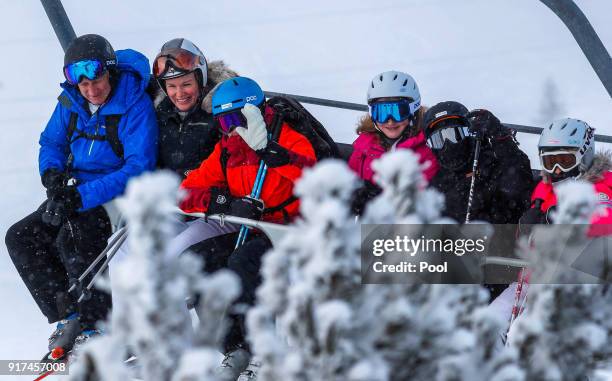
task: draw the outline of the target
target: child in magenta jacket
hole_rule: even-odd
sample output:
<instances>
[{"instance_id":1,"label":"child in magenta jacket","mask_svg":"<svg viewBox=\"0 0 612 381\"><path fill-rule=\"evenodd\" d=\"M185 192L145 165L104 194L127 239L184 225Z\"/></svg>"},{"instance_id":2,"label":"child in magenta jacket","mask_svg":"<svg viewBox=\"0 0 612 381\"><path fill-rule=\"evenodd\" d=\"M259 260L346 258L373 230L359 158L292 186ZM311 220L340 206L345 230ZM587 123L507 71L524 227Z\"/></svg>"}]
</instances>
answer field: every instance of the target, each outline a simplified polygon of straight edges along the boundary
<instances>
[{"instance_id":1,"label":"child in magenta jacket","mask_svg":"<svg viewBox=\"0 0 612 381\"><path fill-rule=\"evenodd\" d=\"M375 76L368 87L367 99L370 106L370 114L363 117L360 121L357 129L358 137L353 144L353 151L349 161L349 167L358 174L360 178L364 180L364 185L356 194L353 200L353 209L355 213L360 214L365 204L379 193L380 189L375 183L373 177L372 162L387 152L397 149L411 149L420 157L419 162L424 165L423 174L426 180L430 181L438 171L439 166L431 149L426 145L426 141L420 125L423 119L424 109L421 105L421 98L417 84L411 76L405 73L394 71L388 71Z\"/></svg>"}]
</instances>

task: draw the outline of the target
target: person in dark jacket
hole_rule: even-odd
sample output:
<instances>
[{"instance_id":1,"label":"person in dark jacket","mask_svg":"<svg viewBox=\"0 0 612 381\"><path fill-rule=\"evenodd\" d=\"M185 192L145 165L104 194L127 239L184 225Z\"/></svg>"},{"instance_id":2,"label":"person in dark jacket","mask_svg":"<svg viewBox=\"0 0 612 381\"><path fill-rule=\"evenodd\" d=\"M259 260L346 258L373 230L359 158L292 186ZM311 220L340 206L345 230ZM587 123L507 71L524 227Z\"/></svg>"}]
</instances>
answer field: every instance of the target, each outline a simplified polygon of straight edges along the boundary
<instances>
[{"instance_id":1,"label":"person in dark jacket","mask_svg":"<svg viewBox=\"0 0 612 381\"><path fill-rule=\"evenodd\" d=\"M211 106L212 88L227 79L238 75L226 66L223 61L214 61L209 64L200 49L188 39L177 38L164 43L153 63L153 73L157 86L154 102L159 126L159 143L158 168L172 170L184 179L188 172L199 167L200 163L209 156L222 134L214 126Z\"/></svg>"},{"instance_id":2,"label":"person in dark jacket","mask_svg":"<svg viewBox=\"0 0 612 381\"><path fill-rule=\"evenodd\" d=\"M436 104L427 111L424 124L428 147L432 149L440 165L440 170L429 184L445 195L445 206L442 214L461 223L467 222L469 204L469 221L484 221L494 224L517 224L522 214L529 206L529 198L534 185L529 158L519 148L512 131L504 126L490 111L481 109L469 112L465 106L457 102L449 101ZM498 256L512 255L515 242L515 226L504 227L498 226L488 248ZM486 268L485 281L492 300L504 290L515 275L511 268ZM476 172L472 172L477 138L481 141ZM468 201L473 177L475 175L472 202Z\"/></svg>"},{"instance_id":3,"label":"person in dark jacket","mask_svg":"<svg viewBox=\"0 0 612 381\"><path fill-rule=\"evenodd\" d=\"M129 179L155 167L157 152L157 124L152 103L145 91L150 77L150 67L146 56L132 50L114 51L109 42L101 36L91 34L78 37L70 45L65 54L63 71L66 79L56 108L40 138L39 167L43 185L47 192L47 200L33 213L10 227L6 235L6 243L10 257L37 304L50 323L59 322L49 341L49 356L60 357L75 345L98 333L95 323L106 318L111 305L110 296L105 292L94 288L88 298L78 304L78 294L67 293L69 288L105 247L107 238L111 235L111 222L106 207L115 198L123 193Z\"/></svg>"},{"instance_id":4,"label":"person in dark jacket","mask_svg":"<svg viewBox=\"0 0 612 381\"><path fill-rule=\"evenodd\" d=\"M221 61L214 61L209 64L200 49L188 39L177 38L164 43L153 62L153 76L148 90L153 98L159 127L159 138L157 168L173 171L183 180L189 172L195 169L210 155L220 138L221 134L214 124L212 113L212 95L216 86L226 79L238 76ZM122 261L129 252L127 240L117 251L109 265L111 282L115 276L116 264ZM186 229L193 221L176 220L180 230ZM212 267L210 260L206 263Z\"/></svg>"},{"instance_id":5,"label":"person in dark jacket","mask_svg":"<svg viewBox=\"0 0 612 381\"><path fill-rule=\"evenodd\" d=\"M440 165L440 169L430 184L444 194L446 202L443 214L456 220L461 223L465 222L468 208L468 201L473 172L473 166L476 138L482 139L474 187L474 194L470 210L470 220L480 220L495 224L516 224L522 214L529 206L529 198L534 185L529 158L518 146L512 131L504 126L490 111L480 109L469 112L466 107L457 102L448 101L439 103L429 109L425 116L425 133L428 145L434 153Z\"/></svg>"}]
</instances>

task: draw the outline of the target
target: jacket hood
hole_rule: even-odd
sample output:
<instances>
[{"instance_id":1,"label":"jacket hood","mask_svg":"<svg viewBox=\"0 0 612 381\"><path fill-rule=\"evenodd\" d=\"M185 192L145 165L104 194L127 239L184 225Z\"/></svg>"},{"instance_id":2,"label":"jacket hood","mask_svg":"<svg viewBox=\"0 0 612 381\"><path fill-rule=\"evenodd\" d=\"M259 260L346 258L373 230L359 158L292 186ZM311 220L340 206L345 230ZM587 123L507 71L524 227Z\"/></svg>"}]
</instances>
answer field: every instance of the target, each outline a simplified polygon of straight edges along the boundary
<instances>
[{"instance_id":1,"label":"jacket hood","mask_svg":"<svg viewBox=\"0 0 612 381\"><path fill-rule=\"evenodd\" d=\"M208 113L212 113L212 96L220 83L230 78L237 77L238 73L231 69L221 59L216 61L211 61L208 65L207 78L208 76L208 82L202 90L206 94L203 98L201 104L201 109ZM156 108L168 97L161 87L158 87L155 94L154 104Z\"/></svg>"},{"instance_id":2,"label":"jacket hood","mask_svg":"<svg viewBox=\"0 0 612 381\"><path fill-rule=\"evenodd\" d=\"M118 64L119 78L112 91L110 100L99 110L102 115L123 114L144 95L150 76L150 67L148 59L141 53L131 49L116 51ZM68 107L73 111L83 115L83 117L88 116L87 112L84 108L86 101L79 91L77 86L71 85L66 81L60 85L64 90L59 98L69 99L70 103Z\"/></svg>"},{"instance_id":3,"label":"jacket hood","mask_svg":"<svg viewBox=\"0 0 612 381\"><path fill-rule=\"evenodd\" d=\"M602 179L603 179L605 173L612 170L612 151L608 150L603 150L596 153L595 157L591 166L584 175L583 178L587 181L594 183Z\"/></svg>"}]
</instances>

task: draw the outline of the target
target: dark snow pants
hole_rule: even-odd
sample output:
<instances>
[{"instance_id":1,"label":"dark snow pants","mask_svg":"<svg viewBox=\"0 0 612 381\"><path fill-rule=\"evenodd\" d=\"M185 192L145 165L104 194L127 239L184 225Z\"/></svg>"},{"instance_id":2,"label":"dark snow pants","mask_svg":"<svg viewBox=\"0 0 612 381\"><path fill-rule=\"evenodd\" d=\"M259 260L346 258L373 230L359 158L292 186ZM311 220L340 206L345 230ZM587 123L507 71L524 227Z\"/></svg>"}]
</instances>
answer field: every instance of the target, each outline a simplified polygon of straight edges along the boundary
<instances>
[{"instance_id":1,"label":"dark snow pants","mask_svg":"<svg viewBox=\"0 0 612 381\"><path fill-rule=\"evenodd\" d=\"M111 306L111 299L108 293L94 288L89 298L77 304L78 295L67 293L70 286L105 248L108 238L111 234L111 226L107 213L101 206L79 213L61 226L56 227L43 223L41 216L45 209L46 201L36 211L15 224L8 229L5 240L10 257L25 284L39 307L50 323L60 320L74 312L78 312L82 329L93 329L97 321L106 319ZM92 273L96 273L97 267Z\"/></svg>"},{"instance_id":2,"label":"dark snow pants","mask_svg":"<svg viewBox=\"0 0 612 381\"><path fill-rule=\"evenodd\" d=\"M256 290L262 281L260 270L263 254L273 246L265 235L250 231L246 242L234 251L234 247L238 233L229 234L212 238L192 246L190 250L203 257L205 261L205 272L212 272L224 267L233 271L240 279L242 291L238 298L230 309L229 317L230 325L223 344L226 353L240 347L250 351L248 344L245 339L246 335L245 312L244 306L254 306L256 297Z\"/></svg>"}]
</instances>

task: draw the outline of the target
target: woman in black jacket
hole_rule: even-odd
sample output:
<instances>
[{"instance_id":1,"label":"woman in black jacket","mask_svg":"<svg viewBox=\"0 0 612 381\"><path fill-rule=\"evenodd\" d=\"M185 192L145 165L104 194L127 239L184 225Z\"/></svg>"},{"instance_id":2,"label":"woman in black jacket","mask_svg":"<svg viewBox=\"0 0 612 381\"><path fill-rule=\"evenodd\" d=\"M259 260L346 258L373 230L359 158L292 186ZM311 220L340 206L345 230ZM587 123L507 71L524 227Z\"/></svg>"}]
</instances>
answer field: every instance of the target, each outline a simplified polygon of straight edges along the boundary
<instances>
[{"instance_id":1,"label":"woman in black jacket","mask_svg":"<svg viewBox=\"0 0 612 381\"><path fill-rule=\"evenodd\" d=\"M213 123L211 104L212 93L216 85L230 78L238 75L226 66L223 61L214 61L208 64L202 52L190 40L177 38L165 43L153 63L153 74L156 81L154 85L155 105L159 128L159 143L158 168L173 170L183 179L188 172L196 168L209 156L220 137L218 130Z\"/></svg>"}]
</instances>

